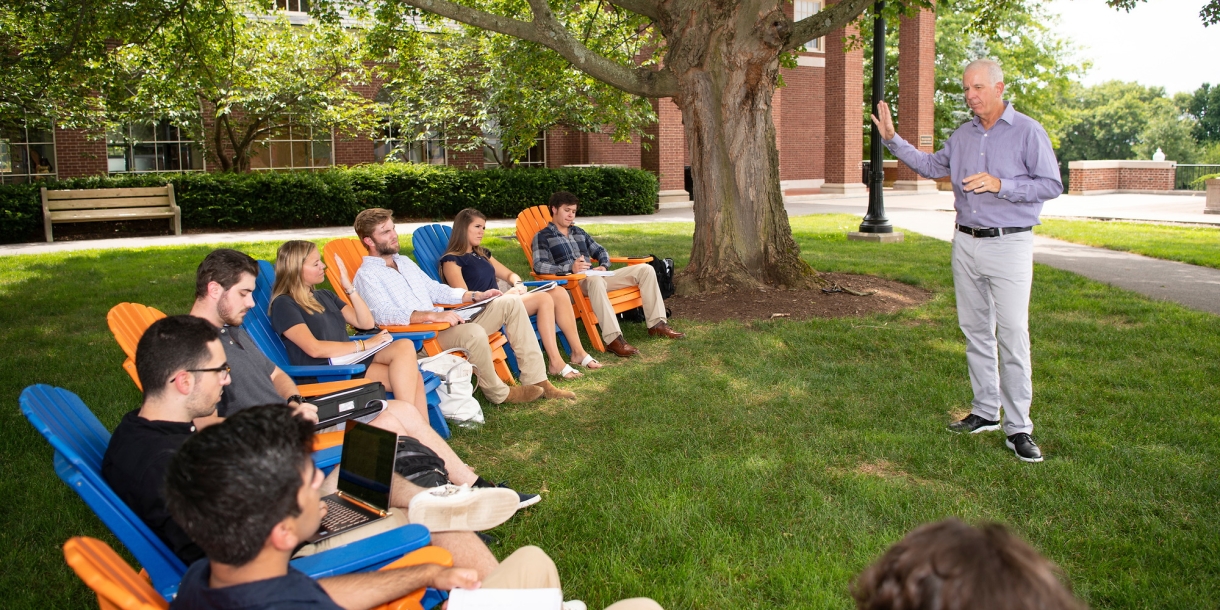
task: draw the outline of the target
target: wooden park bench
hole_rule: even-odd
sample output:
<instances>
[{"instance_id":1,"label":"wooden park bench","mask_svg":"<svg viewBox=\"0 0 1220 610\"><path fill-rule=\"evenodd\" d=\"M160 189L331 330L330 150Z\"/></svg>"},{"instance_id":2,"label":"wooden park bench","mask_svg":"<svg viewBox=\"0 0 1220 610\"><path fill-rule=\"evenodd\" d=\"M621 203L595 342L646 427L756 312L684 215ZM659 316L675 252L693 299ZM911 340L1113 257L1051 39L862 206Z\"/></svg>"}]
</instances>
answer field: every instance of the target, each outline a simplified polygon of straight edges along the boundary
<instances>
[{"instance_id":1,"label":"wooden park bench","mask_svg":"<svg viewBox=\"0 0 1220 610\"><path fill-rule=\"evenodd\" d=\"M67 190L49 190L43 186L41 192L46 242L53 242L52 223L108 221L157 218L167 218L171 220L175 235L181 235L181 210L176 204L172 183L162 187Z\"/></svg>"}]
</instances>

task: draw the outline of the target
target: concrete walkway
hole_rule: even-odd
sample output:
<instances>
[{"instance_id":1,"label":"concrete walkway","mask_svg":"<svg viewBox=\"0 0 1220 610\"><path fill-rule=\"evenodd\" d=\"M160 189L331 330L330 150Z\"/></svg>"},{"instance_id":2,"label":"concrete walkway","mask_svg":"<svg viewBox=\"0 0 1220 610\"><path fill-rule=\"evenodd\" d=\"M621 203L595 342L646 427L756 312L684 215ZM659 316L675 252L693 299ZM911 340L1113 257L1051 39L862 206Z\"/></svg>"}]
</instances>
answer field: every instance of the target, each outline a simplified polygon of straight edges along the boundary
<instances>
[{"instance_id":1,"label":"concrete walkway","mask_svg":"<svg viewBox=\"0 0 1220 610\"><path fill-rule=\"evenodd\" d=\"M1039 236L1035 238L1035 261L1154 298L1176 302L1195 309L1220 314L1220 270L1069 243ZM1113 194L1090 196L1065 195L1044 205L1043 216L1205 224L1220 226L1220 215L1205 215L1203 196ZM100 249L137 248L325 238L354 236L351 227L322 228L199 234L45 243L0 245L0 256ZM950 242L954 235L951 193L910 194L886 191L886 214L896 227ZM785 206L791 216L824 213L848 213L862 217L867 209L867 197L836 198L822 195L786 197ZM691 209L668 209L649 216L608 216L587 219L589 223L622 224L694 221ZM397 226L400 235L408 235L424 223L402 223ZM489 220L488 228L514 227L513 219Z\"/></svg>"}]
</instances>

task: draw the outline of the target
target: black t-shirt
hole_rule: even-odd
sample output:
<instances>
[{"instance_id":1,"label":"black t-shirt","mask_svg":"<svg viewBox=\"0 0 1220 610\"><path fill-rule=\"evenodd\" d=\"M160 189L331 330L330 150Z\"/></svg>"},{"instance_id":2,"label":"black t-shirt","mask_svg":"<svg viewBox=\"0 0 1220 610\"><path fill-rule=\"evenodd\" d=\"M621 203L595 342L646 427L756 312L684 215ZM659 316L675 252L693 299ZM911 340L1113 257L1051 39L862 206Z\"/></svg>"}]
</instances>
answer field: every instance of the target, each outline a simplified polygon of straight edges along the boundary
<instances>
[{"instance_id":1,"label":"black t-shirt","mask_svg":"<svg viewBox=\"0 0 1220 610\"><path fill-rule=\"evenodd\" d=\"M175 599L170 605L171 610L287 610L298 608L311 608L329 610L341 610L339 606L331 599L317 582L303 573L289 566L288 573L284 576L221 588L209 587L210 571L210 561L204 560L196 563L190 567L181 582Z\"/></svg>"},{"instance_id":2,"label":"black t-shirt","mask_svg":"<svg viewBox=\"0 0 1220 610\"><path fill-rule=\"evenodd\" d=\"M453 262L457 264L461 270L468 291L481 292L498 288L495 273L495 269L489 258L485 258L475 252L471 252L463 255L447 254L440 259L440 263Z\"/></svg>"},{"instance_id":3,"label":"black t-shirt","mask_svg":"<svg viewBox=\"0 0 1220 610\"><path fill-rule=\"evenodd\" d=\"M285 331L299 324L305 324L316 340L345 342L349 341L346 322L341 312L346 304L333 292L326 290L314 290L312 295L325 309L320 313L312 313L305 310L288 295L281 295L272 302L270 315L272 326L283 340L290 363L298 366L330 364L327 358L312 358L284 335Z\"/></svg>"},{"instance_id":4,"label":"black t-shirt","mask_svg":"<svg viewBox=\"0 0 1220 610\"><path fill-rule=\"evenodd\" d=\"M166 507L163 492L166 470L173 455L195 429L192 424L186 423L148 420L139 416L139 408L126 414L113 432L102 461L101 474L122 501L181 559L188 565L204 557L204 553L173 520Z\"/></svg>"}]
</instances>

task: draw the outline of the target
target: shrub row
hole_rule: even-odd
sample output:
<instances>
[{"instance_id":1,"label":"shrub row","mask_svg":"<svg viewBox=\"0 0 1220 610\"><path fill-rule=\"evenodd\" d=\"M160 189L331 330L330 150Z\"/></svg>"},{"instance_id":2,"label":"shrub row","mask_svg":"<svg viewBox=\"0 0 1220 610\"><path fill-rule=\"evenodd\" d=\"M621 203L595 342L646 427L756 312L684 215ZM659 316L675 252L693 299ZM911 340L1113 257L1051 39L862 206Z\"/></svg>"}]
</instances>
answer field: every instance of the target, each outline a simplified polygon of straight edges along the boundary
<instances>
[{"instance_id":1,"label":"shrub row","mask_svg":"<svg viewBox=\"0 0 1220 610\"><path fill-rule=\"evenodd\" d=\"M450 219L461 209L472 206L492 218L512 218L525 208L546 203L553 191L568 190L581 198L581 215L650 214L655 210L659 189L656 176L644 170L621 168L526 169L466 171L449 167L409 164L379 164L312 172L286 172L155 174L70 179L30 184L0 186L0 244L40 240L43 224L39 188L66 189L158 186L173 182L184 228L281 228L349 225L359 211L373 207L389 208L400 218Z\"/></svg>"}]
</instances>

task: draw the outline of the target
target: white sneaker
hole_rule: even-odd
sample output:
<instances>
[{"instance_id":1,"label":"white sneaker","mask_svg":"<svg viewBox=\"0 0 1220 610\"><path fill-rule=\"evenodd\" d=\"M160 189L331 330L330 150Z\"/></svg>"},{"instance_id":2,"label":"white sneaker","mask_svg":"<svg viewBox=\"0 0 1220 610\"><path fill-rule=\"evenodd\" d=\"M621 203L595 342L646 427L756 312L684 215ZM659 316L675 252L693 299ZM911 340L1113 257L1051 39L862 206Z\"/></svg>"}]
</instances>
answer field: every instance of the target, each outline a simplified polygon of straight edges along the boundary
<instances>
[{"instance_id":1,"label":"white sneaker","mask_svg":"<svg viewBox=\"0 0 1220 610\"><path fill-rule=\"evenodd\" d=\"M458 531L481 531L493 528L511 518L516 511L519 501L516 493L511 490L498 488L472 488L450 484L444 486L427 489L412 498L408 506L408 518L411 523L423 525L433 532Z\"/></svg>"},{"instance_id":2,"label":"white sneaker","mask_svg":"<svg viewBox=\"0 0 1220 610\"><path fill-rule=\"evenodd\" d=\"M583 601L579 600L570 600L562 603L562 610L587 610L587 606Z\"/></svg>"}]
</instances>

